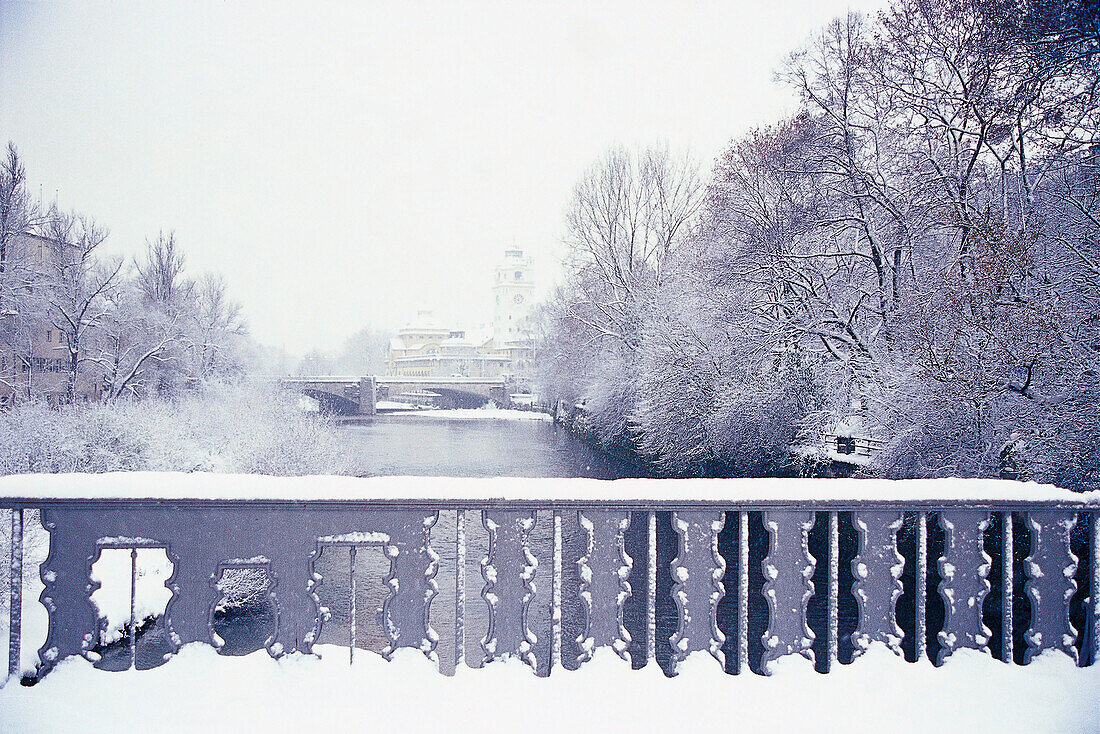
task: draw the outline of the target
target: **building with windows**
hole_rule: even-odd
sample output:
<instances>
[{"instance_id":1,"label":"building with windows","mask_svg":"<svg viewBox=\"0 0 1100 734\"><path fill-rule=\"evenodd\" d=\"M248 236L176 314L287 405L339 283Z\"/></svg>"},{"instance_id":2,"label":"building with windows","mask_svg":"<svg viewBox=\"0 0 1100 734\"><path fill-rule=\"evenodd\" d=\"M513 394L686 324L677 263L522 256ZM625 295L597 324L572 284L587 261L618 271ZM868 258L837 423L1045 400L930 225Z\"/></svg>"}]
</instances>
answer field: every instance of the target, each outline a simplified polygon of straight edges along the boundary
<instances>
[{"instance_id":1,"label":"building with windows","mask_svg":"<svg viewBox=\"0 0 1100 734\"><path fill-rule=\"evenodd\" d=\"M451 376L525 379L530 369L533 355L533 342L529 318L535 286L531 274L531 257L525 257L521 250L505 250L503 261L495 268L492 289L494 307L491 331L483 337L452 328L437 321L430 310L419 310L416 320L408 324L391 340L387 358L387 375L399 376L451 377Z\"/></svg>"},{"instance_id":2,"label":"building with windows","mask_svg":"<svg viewBox=\"0 0 1100 734\"><path fill-rule=\"evenodd\" d=\"M41 316L31 321L37 325L27 331L28 323L11 304L3 304L0 314L0 408L6 407L19 398L43 399L53 407L67 403L70 356L64 334ZM30 290L43 287L42 280L48 277L47 266L55 252L56 243L47 238L31 234L25 234L13 239L8 259L8 276L12 278L15 262L20 268L19 285L10 287ZM101 393L101 382L97 374L90 374L90 367L85 364L77 384L77 400L99 400Z\"/></svg>"},{"instance_id":3,"label":"building with windows","mask_svg":"<svg viewBox=\"0 0 1100 734\"><path fill-rule=\"evenodd\" d=\"M467 339L465 331L443 327L435 320L430 310L420 310L415 321L402 328L390 342L387 360L387 374L394 376L413 377L450 377L454 376L498 378L504 374L508 366L508 358L494 353L475 341Z\"/></svg>"}]
</instances>

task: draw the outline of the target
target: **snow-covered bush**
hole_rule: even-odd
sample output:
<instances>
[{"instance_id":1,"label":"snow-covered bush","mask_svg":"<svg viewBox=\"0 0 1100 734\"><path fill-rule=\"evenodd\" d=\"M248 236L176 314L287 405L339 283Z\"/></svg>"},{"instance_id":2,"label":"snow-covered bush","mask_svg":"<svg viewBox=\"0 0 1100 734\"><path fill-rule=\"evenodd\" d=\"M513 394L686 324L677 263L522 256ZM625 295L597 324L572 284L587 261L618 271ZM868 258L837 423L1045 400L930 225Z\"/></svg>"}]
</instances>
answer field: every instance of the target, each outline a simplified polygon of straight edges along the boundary
<instances>
[{"instance_id":1,"label":"snow-covered bush","mask_svg":"<svg viewBox=\"0 0 1100 734\"><path fill-rule=\"evenodd\" d=\"M137 402L124 401L54 410L39 403L21 403L0 415L0 474L129 471L203 471L253 473L280 475L326 474L355 474L355 464L340 450L334 424L324 417L302 412L296 397L271 386L241 382L210 385L172 399L153 398Z\"/></svg>"}]
</instances>

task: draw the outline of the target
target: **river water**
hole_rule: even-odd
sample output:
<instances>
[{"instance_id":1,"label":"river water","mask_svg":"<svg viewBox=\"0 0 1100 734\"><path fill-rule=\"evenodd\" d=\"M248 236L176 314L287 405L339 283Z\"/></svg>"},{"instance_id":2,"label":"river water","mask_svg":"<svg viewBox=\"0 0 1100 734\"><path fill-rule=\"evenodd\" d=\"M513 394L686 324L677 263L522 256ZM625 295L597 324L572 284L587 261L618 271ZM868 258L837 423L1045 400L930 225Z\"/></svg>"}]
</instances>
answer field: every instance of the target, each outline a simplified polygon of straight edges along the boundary
<instances>
[{"instance_id":1,"label":"river water","mask_svg":"<svg viewBox=\"0 0 1100 734\"><path fill-rule=\"evenodd\" d=\"M348 450L355 453L369 474L475 477L513 476L526 477L581 477L609 479L643 475L642 468L598 451L548 420L537 420L542 414L521 414L514 419L450 417L443 411L437 414L377 416L368 423L345 426L341 429L346 437ZM482 411L470 411L453 415L470 416Z\"/></svg>"}]
</instances>

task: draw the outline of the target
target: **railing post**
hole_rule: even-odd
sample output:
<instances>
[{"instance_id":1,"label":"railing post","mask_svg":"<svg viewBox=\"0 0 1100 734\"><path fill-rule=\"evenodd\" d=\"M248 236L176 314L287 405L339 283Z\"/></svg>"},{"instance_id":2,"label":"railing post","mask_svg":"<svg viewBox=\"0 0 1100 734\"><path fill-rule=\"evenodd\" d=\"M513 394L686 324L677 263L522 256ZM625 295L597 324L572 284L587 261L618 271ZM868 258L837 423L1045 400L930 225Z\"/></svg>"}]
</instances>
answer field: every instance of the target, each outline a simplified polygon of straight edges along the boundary
<instances>
[{"instance_id":1,"label":"railing post","mask_svg":"<svg viewBox=\"0 0 1100 734\"><path fill-rule=\"evenodd\" d=\"M137 572L137 547L130 548L130 614L129 618L130 656L130 667L136 670L137 648L136 592Z\"/></svg>"},{"instance_id":2,"label":"railing post","mask_svg":"<svg viewBox=\"0 0 1100 734\"><path fill-rule=\"evenodd\" d=\"M991 588L988 576L992 560L984 550L984 533L990 523L990 511L963 509L940 512L939 523L945 534L944 555L938 560L941 579L938 590L945 607L944 625L938 636L941 647L937 661L938 666L958 649L969 648L988 653L991 631L985 626L982 614L982 605Z\"/></svg>"},{"instance_id":3,"label":"railing post","mask_svg":"<svg viewBox=\"0 0 1100 734\"><path fill-rule=\"evenodd\" d=\"M748 659L748 629L749 545L748 512L741 510L739 520L739 568L738 601L738 658L737 671L741 673L749 670Z\"/></svg>"},{"instance_id":4,"label":"railing post","mask_svg":"<svg viewBox=\"0 0 1100 734\"><path fill-rule=\"evenodd\" d=\"M1092 605L1092 656L1091 661L1092 665L1100 665L1100 511L1093 511L1091 515L1091 551L1092 555L1091 562L1091 588L1090 593Z\"/></svg>"},{"instance_id":5,"label":"railing post","mask_svg":"<svg viewBox=\"0 0 1100 734\"><path fill-rule=\"evenodd\" d=\"M431 545L431 529L438 522L439 510L402 511L391 528L390 539L385 545L385 551L390 561L390 571L385 580L390 590L382 605L383 621L388 643L381 653L388 661L399 647L412 647L420 650L431 659L437 660L436 650L438 636L431 627L430 604L438 592L436 577L440 558Z\"/></svg>"},{"instance_id":6,"label":"railing post","mask_svg":"<svg viewBox=\"0 0 1100 734\"><path fill-rule=\"evenodd\" d=\"M349 576L350 598L349 653L349 665L353 664L354 660L354 652L357 641L357 596L356 573L356 560L357 550L356 545L353 543L349 545Z\"/></svg>"},{"instance_id":7,"label":"railing post","mask_svg":"<svg viewBox=\"0 0 1100 734\"><path fill-rule=\"evenodd\" d=\"M648 514L648 547L647 570L647 662L656 660L656 613L657 543L656 512L651 510Z\"/></svg>"},{"instance_id":8,"label":"railing post","mask_svg":"<svg viewBox=\"0 0 1100 734\"><path fill-rule=\"evenodd\" d=\"M486 662L511 655L518 657L536 670L537 664L533 647L536 639L528 624L529 608L536 591L533 582L538 560L530 551L530 537L538 517L534 510L486 510L482 513L482 522L489 535L487 555L482 561L482 576L485 582L481 595L488 605L489 621L487 634L482 643Z\"/></svg>"},{"instance_id":9,"label":"railing post","mask_svg":"<svg viewBox=\"0 0 1100 734\"><path fill-rule=\"evenodd\" d=\"M918 661L924 659L927 655L926 605L927 599L927 514L921 510L918 515L916 584L915 635L915 656Z\"/></svg>"},{"instance_id":10,"label":"railing post","mask_svg":"<svg viewBox=\"0 0 1100 734\"><path fill-rule=\"evenodd\" d=\"M829 544L828 567L828 657L826 667L826 672L830 672L838 657L838 628L839 564L839 539L838 516L836 511L830 511L829 516Z\"/></svg>"},{"instance_id":11,"label":"railing post","mask_svg":"<svg viewBox=\"0 0 1100 734\"><path fill-rule=\"evenodd\" d=\"M465 639L466 567L466 550L465 509L459 508L456 513L456 594L455 639L456 650L455 659L455 667L456 673L465 660Z\"/></svg>"},{"instance_id":12,"label":"railing post","mask_svg":"<svg viewBox=\"0 0 1100 734\"><path fill-rule=\"evenodd\" d=\"M552 588L552 613L551 618L552 630L550 671L561 665L562 627L561 595L562 591L562 530L561 515L559 510L554 510L553 514L554 524L553 577Z\"/></svg>"},{"instance_id":13,"label":"railing post","mask_svg":"<svg viewBox=\"0 0 1100 734\"><path fill-rule=\"evenodd\" d=\"M584 534L583 553L577 562L581 580L579 594L584 612L584 621L579 637L581 648L580 662L590 660L598 647L609 646L622 658L629 661L630 635L624 624L624 606L632 591L628 581L633 561L625 550L625 534L630 524L630 513L626 511L582 509L578 510L578 519Z\"/></svg>"},{"instance_id":14,"label":"railing post","mask_svg":"<svg viewBox=\"0 0 1100 734\"><path fill-rule=\"evenodd\" d=\"M1002 560L1002 660L1006 663L1013 663L1014 647L1013 633L1014 621L1014 612L1013 608L1014 586L1013 570L1014 560L1013 515L1011 511L1002 512L1002 529L1003 535Z\"/></svg>"},{"instance_id":15,"label":"railing post","mask_svg":"<svg viewBox=\"0 0 1100 734\"><path fill-rule=\"evenodd\" d=\"M23 530L22 508L14 508L12 512L11 526L10 573L9 642L9 653L8 676L18 675L21 665L21 622L22 588Z\"/></svg>"}]
</instances>

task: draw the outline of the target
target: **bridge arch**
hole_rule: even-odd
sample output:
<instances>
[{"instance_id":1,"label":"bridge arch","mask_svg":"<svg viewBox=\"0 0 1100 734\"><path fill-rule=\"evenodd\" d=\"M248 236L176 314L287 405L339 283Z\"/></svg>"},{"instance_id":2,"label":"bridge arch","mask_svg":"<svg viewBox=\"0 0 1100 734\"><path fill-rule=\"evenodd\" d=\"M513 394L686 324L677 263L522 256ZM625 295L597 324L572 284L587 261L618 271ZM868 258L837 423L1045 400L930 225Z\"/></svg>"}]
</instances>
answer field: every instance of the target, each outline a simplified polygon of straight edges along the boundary
<instances>
[{"instance_id":1,"label":"bridge arch","mask_svg":"<svg viewBox=\"0 0 1100 734\"><path fill-rule=\"evenodd\" d=\"M317 402L322 413L340 415L357 415L359 411L359 403L343 396L314 388L307 388L300 389L301 393Z\"/></svg>"}]
</instances>

